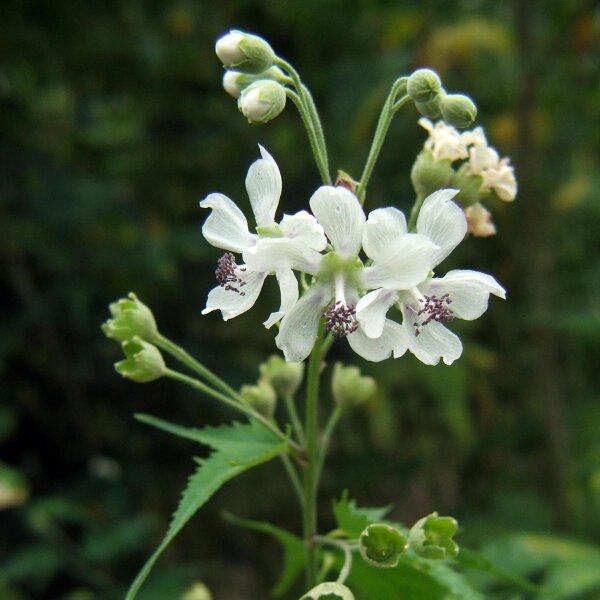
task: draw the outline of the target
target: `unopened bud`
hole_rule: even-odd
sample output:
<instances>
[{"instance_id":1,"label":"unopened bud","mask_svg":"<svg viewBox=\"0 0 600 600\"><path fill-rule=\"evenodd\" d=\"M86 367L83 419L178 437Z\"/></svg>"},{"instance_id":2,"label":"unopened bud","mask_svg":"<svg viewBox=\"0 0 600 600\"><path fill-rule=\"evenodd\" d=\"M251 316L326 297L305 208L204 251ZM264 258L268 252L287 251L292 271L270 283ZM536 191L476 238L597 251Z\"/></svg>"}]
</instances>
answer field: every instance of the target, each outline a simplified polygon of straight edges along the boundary
<instances>
[{"instance_id":1,"label":"unopened bud","mask_svg":"<svg viewBox=\"0 0 600 600\"><path fill-rule=\"evenodd\" d=\"M215 50L218 57L226 68L233 69L245 73L260 73L272 66L275 59L275 55L270 45L263 39L257 36L238 31L233 30L219 39L216 43Z\"/></svg>"},{"instance_id":2,"label":"unopened bud","mask_svg":"<svg viewBox=\"0 0 600 600\"><path fill-rule=\"evenodd\" d=\"M159 350L153 345L144 341L138 337L122 342L123 351L126 357L125 359L115 364L115 368L118 373L124 377L138 383L145 383L153 381L162 377L166 372L166 366Z\"/></svg>"},{"instance_id":3,"label":"unopened bud","mask_svg":"<svg viewBox=\"0 0 600 600\"><path fill-rule=\"evenodd\" d=\"M470 126L474 121L477 115L477 109L474 103L468 96L460 94L448 94L441 97L439 103L442 116L445 122L457 128L465 128Z\"/></svg>"},{"instance_id":4,"label":"unopened bud","mask_svg":"<svg viewBox=\"0 0 600 600\"><path fill-rule=\"evenodd\" d=\"M273 355L264 363L259 366L261 377L269 382L280 397L291 397L297 392L303 380L304 374L304 363L300 362L288 362L280 356Z\"/></svg>"},{"instance_id":5,"label":"unopened bud","mask_svg":"<svg viewBox=\"0 0 600 600\"><path fill-rule=\"evenodd\" d=\"M406 537L399 532L396 528L383 524L371 524L361 534L359 540L359 548L361 555L365 561L374 566L385 568L392 568L397 566L401 556L408 547L408 541Z\"/></svg>"},{"instance_id":6,"label":"unopened bud","mask_svg":"<svg viewBox=\"0 0 600 600\"><path fill-rule=\"evenodd\" d=\"M458 545L454 542L452 538L456 533L458 529L458 523L453 517L439 517L437 511L418 521L411 529L409 535L409 540L411 548L421 557L429 559L446 559L455 557L459 551Z\"/></svg>"},{"instance_id":7,"label":"unopened bud","mask_svg":"<svg viewBox=\"0 0 600 600\"><path fill-rule=\"evenodd\" d=\"M102 326L103 331L107 337L120 341L125 341L137 336L143 339L149 340L158 334L156 323L153 315L150 309L138 299L134 293L130 293L127 298L123 298L109 305L109 308L112 318L107 320Z\"/></svg>"},{"instance_id":8,"label":"unopened bud","mask_svg":"<svg viewBox=\"0 0 600 600\"><path fill-rule=\"evenodd\" d=\"M239 97L244 89L259 79L271 79L283 83L288 79L280 68L275 66L259 74L248 74L230 70L226 71L223 77L223 86L227 93L235 98Z\"/></svg>"},{"instance_id":9,"label":"unopened bud","mask_svg":"<svg viewBox=\"0 0 600 600\"><path fill-rule=\"evenodd\" d=\"M204 584L200 582L195 582L185 593L182 598L182 600L213 600L213 596L209 590Z\"/></svg>"},{"instance_id":10,"label":"unopened bud","mask_svg":"<svg viewBox=\"0 0 600 600\"><path fill-rule=\"evenodd\" d=\"M240 395L243 401L249 405L265 417L270 418L273 416L275 410L277 398L276 393L269 381L261 378L256 385L244 385L240 390Z\"/></svg>"},{"instance_id":11,"label":"unopened bud","mask_svg":"<svg viewBox=\"0 0 600 600\"><path fill-rule=\"evenodd\" d=\"M318 599L327 600L354 600L355 597L350 589L344 585L336 582L325 582L318 585L302 596L300 600L320 600Z\"/></svg>"},{"instance_id":12,"label":"unopened bud","mask_svg":"<svg viewBox=\"0 0 600 600\"><path fill-rule=\"evenodd\" d=\"M259 79L243 90L238 100L238 108L250 123L259 124L264 124L278 116L284 110L286 103L286 95L285 88L280 84L274 81L266 79Z\"/></svg>"},{"instance_id":13,"label":"unopened bud","mask_svg":"<svg viewBox=\"0 0 600 600\"><path fill-rule=\"evenodd\" d=\"M497 231L495 225L492 220L492 213L479 203L475 203L468 207L464 210L468 226L468 232L477 237L487 237L495 235Z\"/></svg>"},{"instance_id":14,"label":"unopened bud","mask_svg":"<svg viewBox=\"0 0 600 600\"><path fill-rule=\"evenodd\" d=\"M442 90L441 81L437 73L430 69L417 69L409 78L407 84L407 93L413 101L421 103L428 103L436 98Z\"/></svg>"},{"instance_id":15,"label":"unopened bud","mask_svg":"<svg viewBox=\"0 0 600 600\"><path fill-rule=\"evenodd\" d=\"M428 150L423 150L418 156L411 170L411 180L414 188L418 196L423 198L437 190L447 188L449 183L455 174L449 159L434 160L432 152Z\"/></svg>"},{"instance_id":16,"label":"unopened bud","mask_svg":"<svg viewBox=\"0 0 600 600\"><path fill-rule=\"evenodd\" d=\"M335 402L342 407L349 407L358 405L370 399L374 394L376 390L376 382L371 376L362 376L359 368L354 366L347 367L340 363L336 363L334 367L331 384L332 388L332 394Z\"/></svg>"}]
</instances>

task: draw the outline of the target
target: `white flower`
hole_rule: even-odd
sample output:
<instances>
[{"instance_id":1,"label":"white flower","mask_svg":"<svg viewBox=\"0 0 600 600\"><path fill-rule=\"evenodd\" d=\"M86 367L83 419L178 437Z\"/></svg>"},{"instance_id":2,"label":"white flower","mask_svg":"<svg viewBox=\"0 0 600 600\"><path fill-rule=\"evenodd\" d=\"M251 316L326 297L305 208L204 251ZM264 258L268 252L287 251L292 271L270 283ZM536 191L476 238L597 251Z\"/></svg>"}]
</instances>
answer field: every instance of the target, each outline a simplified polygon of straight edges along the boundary
<instances>
[{"instance_id":1,"label":"white flower","mask_svg":"<svg viewBox=\"0 0 600 600\"><path fill-rule=\"evenodd\" d=\"M441 120L436 122L435 125L427 118L421 118L418 122L422 127L428 131L429 136L425 143L425 148L431 151L435 160L440 160L447 159L451 161L468 158L469 154L468 147L471 142L469 135L464 135L470 132L460 133L453 127Z\"/></svg>"},{"instance_id":2,"label":"white flower","mask_svg":"<svg viewBox=\"0 0 600 600\"><path fill-rule=\"evenodd\" d=\"M513 169L508 158L500 158L496 150L489 146L482 128L478 127L473 132L469 132L472 137L472 145L469 151L469 171L473 174L481 176L483 181L481 191L493 190L501 200L510 201L515 199L517 191L517 184Z\"/></svg>"},{"instance_id":3,"label":"white flower","mask_svg":"<svg viewBox=\"0 0 600 600\"><path fill-rule=\"evenodd\" d=\"M321 186L310 199L311 210L323 228L331 244L332 252L312 258L306 255L290 257L294 267L317 277L317 281L283 318L276 342L288 361L301 361L309 355L315 343L320 319L325 316L327 329L336 337L347 337L349 345L366 360L379 361L391 356L400 357L408 348L408 339L401 325L384 317L378 336L367 336L356 316L356 306L359 296L359 289L370 289L390 280L403 289L412 287L424 278L430 269L433 244L421 236L405 236L400 240L396 240L406 229L404 217L399 221L393 209L381 209L389 211L389 219L380 211L371 212L368 226L360 203L353 193L342 187ZM370 250L384 257L377 266L364 268L358 255L365 236Z\"/></svg>"},{"instance_id":4,"label":"white flower","mask_svg":"<svg viewBox=\"0 0 600 600\"><path fill-rule=\"evenodd\" d=\"M285 215L281 224L276 224L274 220L282 189L281 175L275 161L264 148L260 147L262 157L251 165L246 178L246 187L257 226L257 233L249 233L246 217L233 201L223 194L213 193L200 203L200 207L213 209L202 228L203 236L214 246L228 251L219 259L216 274L219 285L209 293L204 314L219 309L225 321L235 317L250 309L256 301L268 274L275 273L281 292L281 307L265 321L265 327L272 327L298 300L298 284L288 261L268 251L262 253L263 260L260 270L245 264L237 264L234 253L242 253L245 257L260 249L262 244L275 240L283 247L289 247L290 255L296 247L299 254L312 253L316 255L325 248L326 242L322 227L305 210L293 215Z\"/></svg>"},{"instance_id":5,"label":"white flower","mask_svg":"<svg viewBox=\"0 0 600 600\"><path fill-rule=\"evenodd\" d=\"M450 272L442 278L424 278L419 284L398 286L393 281L383 282L381 286L360 299L357 305L357 318L367 336L377 338L381 335L388 310L396 304L403 314L403 334L407 337L409 350L425 364L436 365L441 358L446 364L450 364L462 354L462 345L459 338L445 327L443 323L458 318L470 320L477 318L486 311L490 292L504 299L505 291L491 276L473 271L457 271ZM436 245L430 268L437 266L462 240L468 228L463 211L451 200L459 191L449 189L436 192L425 199L417 220L417 233ZM375 255L372 268L376 268L381 259Z\"/></svg>"}]
</instances>

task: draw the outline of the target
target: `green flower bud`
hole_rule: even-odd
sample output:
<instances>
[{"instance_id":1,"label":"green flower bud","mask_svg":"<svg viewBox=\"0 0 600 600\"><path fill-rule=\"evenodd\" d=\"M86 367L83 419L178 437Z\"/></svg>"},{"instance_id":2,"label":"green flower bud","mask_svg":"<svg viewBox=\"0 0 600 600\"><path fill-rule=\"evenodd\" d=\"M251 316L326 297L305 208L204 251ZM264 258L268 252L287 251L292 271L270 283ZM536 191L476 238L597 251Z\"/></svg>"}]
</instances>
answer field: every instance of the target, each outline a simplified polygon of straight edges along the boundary
<instances>
[{"instance_id":1,"label":"green flower bud","mask_svg":"<svg viewBox=\"0 0 600 600\"><path fill-rule=\"evenodd\" d=\"M477 115L477 109L474 103L468 96L460 94L448 94L440 98L440 106L441 114L445 122L457 128L465 128L470 126L474 121Z\"/></svg>"},{"instance_id":2,"label":"green flower bud","mask_svg":"<svg viewBox=\"0 0 600 600\"><path fill-rule=\"evenodd\" d=\"M116 371L124 377L132 380L138 383L144 383L153 381L162 377L166 372L166 366L159 350L153 345L144 341L138 337L123 342L122 346L126 359L115 364Z\"/></svg>"},{"instance_id":3,"label":"green flower bud","mask_svg":"<svg viewBox=\"0 0 600 600\"><path fill-rule=\"evenodd\" d=\"M318 585L303 596L300 600L316 600L320 599L327 600L354 600L355 597L350 589L344 585L336 582L325 582Z\"/></svg>"},{"instance_id":4,"label":"green flower bud","mask_svg":"<svg viewBox=\"0 0 600 600\"><path fill-rule=\"evenodd\" d=\"M412 548L419 556L429 559L446 559L455 557L459 551L459 547L452 539L458 528L458 523L453 517L439 517L437 511L418 521L411 529L409 535L409 541Z\"/></svg>"},{"instance_id":5,"label":"green flower bud","mask_svg":"<svg viewBox=\"0 0 600 600\"><path fill-rule=\"evenodd\" d=\"M371 376L361 376L360 368L353 366L347 367L338 362L334 367L331 384L332 394L335 402L342 407L352 407L367 401L373 396L376 390L376 382Z\"/></svg>"},{"instance_id":6,"label":"green flower bud","mask_svg":"<svg viewBox=\"0 0 600 600\"><path fill-rule=\"evenodd\" d=\"M373 566L385 568L391 568L397 566L401 556L408 547L408 540L396 528L383 524L370 524L361 534L359 540L359 550L364 560Z\"/></svg>"},{"instance_id":7,"label":"green flower bud","mask_svg":"<svg viewBox=\"0 0 600 600\"><path fill-rule=\"evenodd\" d=\"M259 79L269 79L283 83L288 79L280 68L275 66L259 74L248 74L230 70L226 71L223 77L223 87L229 94L235 98L239 97L244 89Z\"/></svg>"},{"instance_id":8,"label":"green flower bud","mask_svg":"<svg viewBox=\"0 0 600 600\"><path fill-rule=\"evenodd\" d=\"M215 50L218 57L226 68L230 69L234 69L241 72L254 74L263 72L273 65L275 58L275 54L270 45L263 39L257 36L238 31L233 30L220 38L216 43Z\"/></svg>"},{"instance_id":9,"label":"green flower bud","mask_svg":"<svg viewBox=\"0 0 600 600\"><path fill-rule=\"evenodd\" d=\"M300 362L288 362L282 357L277 355L273 355L264 363L259 366L261 377L270 383L280 397L284 397L293 396L299 388L303 380L304 374L304 363Z\"/></svg>"},{"instance_id":10,"label":"green flower bud","mask_svg":"<svg viewBox=\"0 0 600 600\"><path fill-rule=\"evenodd\" d=\"M427 103L433 100L439 95L442 90L441 80L437 74L433 70L424 68L416 71L409 77L407 84L407 93L413 101L421 103Z\"/></svg>"},{"instance_id":11,"label":"green flower bud","mask_svg":"<svg viewBox=\"0 0 600 600\"><path fill-rule=\"evenodd\" d=\"M453 187L460 190L459 194L454 198L464 207L470 206L482 198L482 194L481 188L483 183L482 175L474 174L470 171L469 164L465 162L453 176L451 182L443 187Z\"/></svg>"},{"instance_id":12,"label":"green flower bud","mask_svg":"<svg viewBox=\"0 0 600 600\"><path fill-rule=\"evenodd\" d=\"M259 413L268 418L272 417L275 410L277 398L276 393L269 381L261 378L256 385L244 385L240 390L240 395L243 401L255 409Z\"/></svg>"},{"instance_id":13,"label":"green flower bud","mask_svg":"<svg viewBox=\"0 0 600 600\"><path fill-rule=\"evenodd\" d=\"M264 79L259 79L243 90L238 100L238 108L250 123L259 124L264 124L278 116L284 110L286 103L286 95L285 88L280 84L272 80Z\"/></svg>"},{"instance_id":14,"label":"green flower bud","mask_svg":"<svg viewBox=\"0 0 600 600\"><path fill-rule=\"evenodd\" d=\"M411 170L411 180L414 188L418 196L422 198L426 197L435 191L448 187L455 173L452 167L450 159L434 160L431 150L423 150L418 156Z\"/></svg>"},{"instance_id":15,"label":"green flower bud","mask_svg":"<svg viewBox=\"0 0 600 600\"><path fill-rule=\"evenodd\" d=\"M156 323L153 315L150 309L140 301L134 293L130 293L127 298L123 298L109 305L110 312L113 318L109 319L102 325L102 329L106 336L121 342L131 339L136 336L148 340L152 339L158 333Z\"/></svg>"},{"instance_id":16,"label":"green flower bud","mask_svg":"<svg viewBox=\"0 0 600 600\"><path fill-rule=\"evenodd\" d=\"M193 584L191 588L189 588L183 596L181 600L213 600L213 596L207 587L201 582L198 582Z\"/></svg>"}]
</instances>

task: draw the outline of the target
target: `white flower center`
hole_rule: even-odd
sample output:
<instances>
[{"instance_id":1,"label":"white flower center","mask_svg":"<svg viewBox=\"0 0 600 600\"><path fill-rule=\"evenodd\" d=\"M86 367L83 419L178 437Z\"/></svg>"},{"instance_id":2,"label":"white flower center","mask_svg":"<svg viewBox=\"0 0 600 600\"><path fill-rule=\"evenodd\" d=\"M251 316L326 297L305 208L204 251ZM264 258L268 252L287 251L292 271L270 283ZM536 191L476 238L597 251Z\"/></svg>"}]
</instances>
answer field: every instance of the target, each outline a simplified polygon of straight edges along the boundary
<instances>
[{"instance_id":1,"label":"white flower center","mask_svg":"<svg viewBox=\"0 0 600 600\"><path fill-rule=\"evenodd\" d=\"M356 304L346 304L344 288L345 286L345 279L343 274L337 274L335 277L335 301L328 305L324 313L326 321L326 329L336 337L344 337L353 332L358 328L358 322L356 319Z\"/></svg>"}]
</instances>

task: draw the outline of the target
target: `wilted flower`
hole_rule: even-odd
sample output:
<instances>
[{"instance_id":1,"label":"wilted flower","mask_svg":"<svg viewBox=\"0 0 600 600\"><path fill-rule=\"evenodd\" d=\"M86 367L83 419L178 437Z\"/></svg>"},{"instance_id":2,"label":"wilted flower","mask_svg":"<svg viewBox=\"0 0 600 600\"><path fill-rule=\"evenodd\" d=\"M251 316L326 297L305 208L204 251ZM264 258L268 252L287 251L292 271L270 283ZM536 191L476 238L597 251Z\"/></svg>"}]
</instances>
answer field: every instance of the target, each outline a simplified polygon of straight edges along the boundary
<instances>
[{"instance_id":1,"label":"wilted flower","mask_svg":"<svg viewBox=\"0 0 600 600\"><path fill-rule=\"evenodd\" d=\"M492 216L490 211L486 209L481 203L476 203L469 206L464 210L468 226L468 232L477 237L488 237L496 234L496 228L492 220Z\"/></svg>"}]
</instances>

